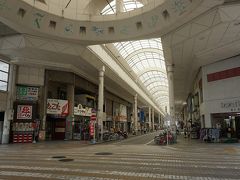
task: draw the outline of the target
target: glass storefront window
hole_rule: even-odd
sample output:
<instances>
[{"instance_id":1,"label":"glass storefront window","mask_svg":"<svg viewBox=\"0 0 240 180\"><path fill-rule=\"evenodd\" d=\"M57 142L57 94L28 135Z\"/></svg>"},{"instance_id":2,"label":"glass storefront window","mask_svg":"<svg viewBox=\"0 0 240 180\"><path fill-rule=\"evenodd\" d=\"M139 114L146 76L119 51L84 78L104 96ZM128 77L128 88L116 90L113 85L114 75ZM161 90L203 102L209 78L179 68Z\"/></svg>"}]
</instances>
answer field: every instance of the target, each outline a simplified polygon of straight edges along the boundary
<instances>
[{"instance_id":1,"label":"glass storefront window","mask_svg":"<svg viewBox=\"0 0 240 180\"><path fill-rule=\"evenodd\" d=\"M9 64L6 63L2 61L1 60L0 58L0 90L3 91L7 91L8 87L8 83L9 69Z\"/></svg>"}]
</instances>

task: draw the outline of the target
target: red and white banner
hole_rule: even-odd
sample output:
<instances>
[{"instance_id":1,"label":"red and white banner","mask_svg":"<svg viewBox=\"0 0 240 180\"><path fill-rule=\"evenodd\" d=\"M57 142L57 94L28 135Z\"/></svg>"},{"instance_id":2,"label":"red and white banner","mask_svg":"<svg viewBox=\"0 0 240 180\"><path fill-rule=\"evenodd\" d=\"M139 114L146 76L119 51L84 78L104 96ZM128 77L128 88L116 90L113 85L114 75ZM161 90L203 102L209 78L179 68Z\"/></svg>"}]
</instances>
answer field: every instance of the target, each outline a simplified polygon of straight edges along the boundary
<instances>
[{"instance_id":1,"label":"red and white banner","mask_svg":"<svg viewBox=\"0 0 240 180\"><path fill-rule=\"evenodd\" d=\"M91 118L90 116L90 121L96 121L97 117L96 116L96 110L94 109L92 109Z\"/></svg>"},{"instance_id":2,"label":"red and white banner","mask_svg":"<svg viewBox=\"0 0 240 180\"><path fill-rule=\"evenodd\" d=\"M47 99L47 114L62 115L68 115L69 111L68 100L52 99Z\"/></svg>"},{"instance_id":3,"label":"red and white banner","mask_svg":"<svg viewBox=\"0 0 240 180\"><path fill-rule=\"evenodd\" d=\"M32 119L32 106L30 105L18 105L17 108L17 119Z\"/></svg>"},{"instance_id":4,"label":"red and white banner","mask_svg":"<svg viewBox=\"0 0 240 180\"><path fill-rule=\"evenodd\" d=\"M94 136L94 122L92 121L91 120L89 125L90 127L89 126L90 132L90 136Z\"/></svg>"}]
</instances>

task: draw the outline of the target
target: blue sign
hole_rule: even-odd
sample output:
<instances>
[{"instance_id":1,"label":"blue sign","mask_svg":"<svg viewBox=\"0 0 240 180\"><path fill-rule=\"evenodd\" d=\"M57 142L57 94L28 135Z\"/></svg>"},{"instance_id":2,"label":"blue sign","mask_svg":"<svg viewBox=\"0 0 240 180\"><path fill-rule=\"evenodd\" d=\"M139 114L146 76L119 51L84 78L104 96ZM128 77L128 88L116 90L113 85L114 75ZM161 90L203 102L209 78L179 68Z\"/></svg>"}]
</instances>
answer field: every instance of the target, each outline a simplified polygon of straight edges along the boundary
<instances>
[{"instance_id":1,"label":"blue sign","mask_svg":"<svg viewBox=\"0 0 240 180\"><path fill-rule=\"evenodd\" d=\"M145 121L144 118L145 120L144 115L144 111L142 109L140 112L140 118L139 116L140 122L144 122Z\"/></svg>"}]
</instances>

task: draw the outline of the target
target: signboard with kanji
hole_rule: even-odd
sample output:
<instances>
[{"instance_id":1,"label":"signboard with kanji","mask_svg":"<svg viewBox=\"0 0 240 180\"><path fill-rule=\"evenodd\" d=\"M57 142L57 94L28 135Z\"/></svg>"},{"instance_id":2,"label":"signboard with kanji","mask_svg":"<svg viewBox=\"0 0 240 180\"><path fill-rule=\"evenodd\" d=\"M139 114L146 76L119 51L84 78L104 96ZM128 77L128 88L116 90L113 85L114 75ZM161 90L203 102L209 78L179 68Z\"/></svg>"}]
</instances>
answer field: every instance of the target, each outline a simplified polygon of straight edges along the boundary
<instances>
[{"instance_id":1,"label":"signboard with kanji","mask_svg":"<svg viewBox=\"0 0 240 180\"><path fill-rule=\"evenodd\" d=\"M31 120L32 118L32 106L30 105L18 105L17 108L17 119L26 119Z\"/></svg>"},{"instance_id":2,"label":"signboard with kanji","mask_svg":"<svg viewBox=\"0 0 240 180\"><path fill-rule=\"evenodd\" d=\"M68 105L68 100L52 99L47 99L47 114L60 115L68 115L68 110L69 112Z\"/></svg>"},{"instance_id":3,"label":"signboard with kanji","mask_svg":"<svg viewBox=\"0 0 240 180\"><path fill-rule=\"evenodd\" d=\"M23 100L34 101L38 100L38 92L39 88L37 87L21 86L17 86L17 100Z\"/></svg>"},{"instance_id":4,"label":"signboard with kanji","mask_svg":"<svg viewBox=\"0 0 240 180\"><path fill-rule=\"evenodd\" d=\"M92 108L88 108L88 107L83 108L81 104L80 104L76 107L74 107L74 115L87 116L91 116L92 114Z\"/></svg>"}]
</instances>

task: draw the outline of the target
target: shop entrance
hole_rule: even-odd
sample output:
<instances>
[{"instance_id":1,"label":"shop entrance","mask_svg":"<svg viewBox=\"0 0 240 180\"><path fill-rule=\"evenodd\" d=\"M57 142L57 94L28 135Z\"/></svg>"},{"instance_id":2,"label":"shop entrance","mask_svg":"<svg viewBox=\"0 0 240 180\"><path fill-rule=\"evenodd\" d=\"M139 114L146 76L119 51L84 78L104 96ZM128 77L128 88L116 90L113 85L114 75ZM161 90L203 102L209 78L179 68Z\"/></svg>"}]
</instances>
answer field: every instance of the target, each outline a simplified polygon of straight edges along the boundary
<instances>
[{"instance_id":1,"label":"shop entrance","mask_svg":"<svg viewBox=\"0 0 240 180\"><path fill-rule=\"evenodd\" d=\"M239 113L221 113L217 114L212 114L212 127L214 128L218 128L222 130L220 131L221 137L225 138L229 136L227 135L230 134L229 138L230 137L232 138L236 138L240 139L240 118Z\"/></svg>"},{"instance_id":2,"label":"shop entrance","mask_svg":"<svg viewBox=\"0 0 240 180\"><path fill-rule=\"evenodd\" d=\"M0 112L0 145L2 141L3 128L4 120L4 112Z\"/></svg>"},{"instance_id":3,"label":"shop entrance","mask_svg":"<svg viewBox=\"0 0 240 180\"><path fill-rule=\"evenodd\" d=\"M46 122L46 140L64 140L65 138L66 123L66 119L56 118L48 118Z\"/></svg>"},{"instance_id":4,"label":"shop entrance","mask_svg":"<svg viewBox=\"0 0 240 180\"><path fill-rule=\"evenodd\" d=\"M236 128L236 135L239 140L240 138L240 116L236 116L235 118Z\"/></svg>"},{"instance_id":5,"label":"shop entrance","mask_svg":"<svg viewBox=\"0 0 240 180\"><path fill-rule=\"evenodd\" d=\"M75 120L73 130L73 139L78 140L82 140L86 141L90 140L89 125L90 121L90 117L84 116L75 116Z\"/></svg>"}]
</instances>

